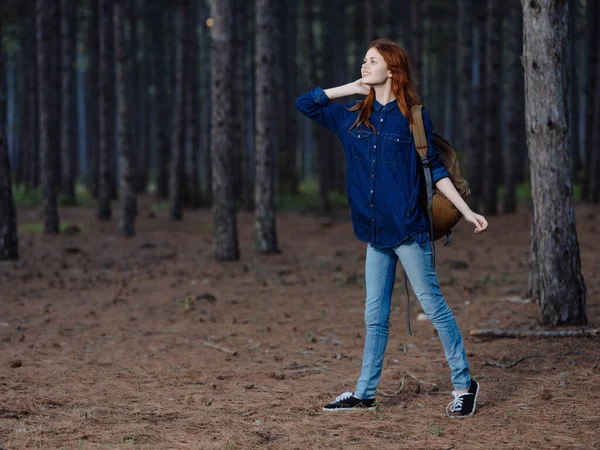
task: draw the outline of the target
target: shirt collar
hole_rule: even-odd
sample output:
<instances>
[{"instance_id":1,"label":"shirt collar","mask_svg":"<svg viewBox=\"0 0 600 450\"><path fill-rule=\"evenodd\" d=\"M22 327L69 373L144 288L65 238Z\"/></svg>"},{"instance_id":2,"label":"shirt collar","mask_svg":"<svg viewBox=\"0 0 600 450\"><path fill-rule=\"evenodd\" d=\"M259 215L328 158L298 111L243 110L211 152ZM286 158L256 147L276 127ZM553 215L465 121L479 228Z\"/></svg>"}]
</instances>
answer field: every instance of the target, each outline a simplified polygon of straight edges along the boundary
<instances>
[{"instance_id":1,"label":"shirt collar","mask_svg":"<svg viewBox=\"0 0 600 450\"><path fill-rule=\"evenodd\" d=\"M391 101L385 105L380 104L375 98L374 101L374 106L375 110L379 112L383 107L388 112L393 110L398 107L398 103L396 99L395 99Z\"/></svg>"}]
</instances>

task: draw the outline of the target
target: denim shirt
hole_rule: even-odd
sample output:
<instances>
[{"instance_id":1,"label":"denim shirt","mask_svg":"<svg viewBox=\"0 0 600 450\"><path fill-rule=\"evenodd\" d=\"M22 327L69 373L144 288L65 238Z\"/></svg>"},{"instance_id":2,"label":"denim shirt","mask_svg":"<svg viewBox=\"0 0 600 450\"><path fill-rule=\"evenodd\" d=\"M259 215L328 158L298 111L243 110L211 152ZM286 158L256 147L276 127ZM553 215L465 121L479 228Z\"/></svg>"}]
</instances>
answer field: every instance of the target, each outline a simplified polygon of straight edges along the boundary
<instances>
[{"instance_id":1,"label":"denim shirt","mask_svg":"<svg viewBox=\"0 0 600 450\"><path fill-rule=\"evenodd\" d=\"M343 145L346 158L347 191L355 235L359 240L370 243L373 247L380 248L394 247L411 237L422 246L429 240L429 224L427 215L420 203L421 161L415 147L408 120L399 109L396 99L384 106L375 100L370 122L376 129L377 133L363 124L350 130L360 111L351 112L347 109L354 105L342 105L329 102L329 97L318 87L296 99L296 108L306 116L335 133ZM423 108L423 117L428 143L428 154L434 183L449 175L433 145L433 127L428 114Z\"/></svg>"}]
</instances>

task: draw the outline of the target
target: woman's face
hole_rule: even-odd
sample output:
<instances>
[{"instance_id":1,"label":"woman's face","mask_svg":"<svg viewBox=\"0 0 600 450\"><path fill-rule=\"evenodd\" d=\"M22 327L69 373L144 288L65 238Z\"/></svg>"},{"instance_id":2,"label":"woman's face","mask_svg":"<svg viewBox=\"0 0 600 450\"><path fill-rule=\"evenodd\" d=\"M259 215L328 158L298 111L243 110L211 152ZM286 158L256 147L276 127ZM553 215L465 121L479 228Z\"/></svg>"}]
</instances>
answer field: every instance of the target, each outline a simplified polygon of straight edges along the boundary
<instances>
[{"instance_id":1,"label":"woman's face","mask_svg":"<svg viewBox=\"0 0 600 450\"><path fill-rule=\"evenodd\" d=\"M370 48L366 54L361 68L362 82L367 85L373 86L374 85L384 84L388 78L391 78L391 72L388 68L387 64L381 54L377 50L376 48Z\"/></svg>"}]
</instances>

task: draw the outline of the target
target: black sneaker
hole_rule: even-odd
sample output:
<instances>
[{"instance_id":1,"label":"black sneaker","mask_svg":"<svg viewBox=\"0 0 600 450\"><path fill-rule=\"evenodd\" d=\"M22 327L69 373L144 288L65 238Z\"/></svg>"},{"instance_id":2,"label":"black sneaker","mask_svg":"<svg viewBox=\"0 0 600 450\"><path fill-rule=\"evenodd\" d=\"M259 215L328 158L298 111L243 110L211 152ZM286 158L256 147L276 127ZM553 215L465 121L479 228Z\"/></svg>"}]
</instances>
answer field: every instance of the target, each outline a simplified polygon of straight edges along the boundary
<instances>
[{"instance_id":1,"label":"black sneaker","mask_svg":"<svg viewBox=\"0 0 600 450\"><path fill-rule=\"evenodd\" d=\"M446 411L449 417L454 418L464 418L473 416L476 410L476 404L477 398L480 388L479 384L472 379L468 392L460 394L458 394L453 390L454 400L449 403L446 408Z\"/></svg>"},{"instance_id":2,"label":"black sneaker","mask_svg":"<svg viewBox=\"0 0 600 450\"><path fill-rule=\"evenodd\" d=\"M346 392L336 398L335 401L324 406L322 410L327 412L336 411L356 411L375 410L376 407L374 399L367 399L365 400L355 397L352 392Z\"/></svg>"}]
</instances>

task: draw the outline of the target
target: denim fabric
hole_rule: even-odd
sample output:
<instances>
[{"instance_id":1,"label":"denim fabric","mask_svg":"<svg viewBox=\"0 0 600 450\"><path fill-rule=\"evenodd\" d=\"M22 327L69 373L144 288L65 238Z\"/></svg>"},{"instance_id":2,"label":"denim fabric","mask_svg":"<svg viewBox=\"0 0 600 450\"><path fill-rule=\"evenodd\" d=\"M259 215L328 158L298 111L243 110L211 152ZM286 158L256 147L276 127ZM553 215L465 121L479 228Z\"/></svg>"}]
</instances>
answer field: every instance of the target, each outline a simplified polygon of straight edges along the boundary
<instances>
[{"instance_id":1,"label":"denim fabric","mask_svg":"<svg viewBox=\"0 0 600 450\"><path fill-rule=\"evenodd\" d=\"M355 234L359 240L366 242L377 248L393 248L411 236L421 245L427 241L429 228L427 215L420 204L421 164L407 119L400 110L396 100L384 105L375 100L370 122L377 129L376 133L364 125L350 129L358 116L358 111L351 112L347 109L351 106L331 103L322 88L316 88L295 100L298 110L311 119L335 133L343 145L346 157L347 192ZM431 164L434 183L449 175L432 143L433 129L428 113L423 109L424 126L429 144L428 158Z\"/></svg>"},{"instance_id":2,"label":"denim fabric","mask_svg":"<svg viewBox=\"0 0 600 450\"><path fill-rule=\"evenodd\" d=\"M373 399L381 376L384 356L388 340L391 297L394 283L398 258L405 269L410 282L424 312L432 322L442 343L447 361L451 370L451 378L455 390L465 389L470 386L469 366L467 361L462 337L453 314L442 296L433 264L431 245L422 245L411 239L394 248L386 249L377 249L370 245L367 248L365 269L366 299L365 317L366 333L361 374L356 387L355 396L362 399Z\"/></svg>"}]
</instances>

